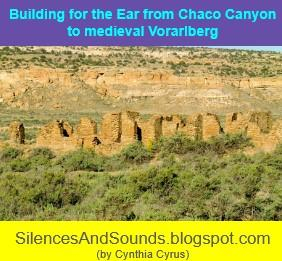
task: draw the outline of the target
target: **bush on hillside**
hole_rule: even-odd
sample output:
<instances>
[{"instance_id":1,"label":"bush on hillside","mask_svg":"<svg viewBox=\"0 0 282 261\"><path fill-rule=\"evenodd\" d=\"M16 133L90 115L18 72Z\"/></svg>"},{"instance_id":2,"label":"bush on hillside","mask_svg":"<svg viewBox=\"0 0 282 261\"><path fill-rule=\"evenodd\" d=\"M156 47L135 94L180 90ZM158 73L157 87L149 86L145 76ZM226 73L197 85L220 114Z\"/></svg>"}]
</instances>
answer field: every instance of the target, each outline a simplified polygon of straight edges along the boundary
<instances>
[{"instance_id":1,"label":"bush on hillside","mask_svg":"<svg viewBox=\"0 0 282 261\"><path fill-rule=\"evenodd\" d=\"M55 154L48 148L42 147L38 147L40 148L34 148L31 153L30 157L33 158L31 157L41 156L47 159L51 159L55 158Z\"/></svg>"},{"instance_id":2,"label":"bush on hillside","mask_svg":"<svg viewBox=\"0 0 282 261\"><path fill-rule=\"evenodd\" d=\"M19 149L11 147L6 147L8 148L4 148L0 153L0 160L5 161L7 161L18 158L18 157L22 156L23 152Z\"/></svg>"},{"instance_id":3,"label":"bush on hillside","mask_svg":"<svg viewBox=\"0 0 282 261\"><path fill-rule=\"evenodd\" d=\"M74 180L61 173L46 173L43 175L30 176L12 174L6 175L0 179L0 220L13 220L22 218L27 216L35 218L37 214L50 208L59 209L69 206L73 206L81 202L88 192L88 186L84 183L78 180L79 179Z\"/></svg>"},{"instance_id":4,"label":"bush on hillside","mask_svg":"<svg viewBox=\"0 0 282 261\"><path fill-rule=\"evenodd\" d=\"M59 158L58 164L62 166L65 170L70 171L75 171L84 170L100 172L104 170L105 159L101 156L96 154L94 150L82 150L82 149L70 153L65 155L60 159Z\"/></svg>"},{"instance_id":5,"label":"bush on hillside","mask_svg":"<svg viewBox=\"0 0 282 261\"><path fill-rule=\"evenodd\" d=\"M127 163L141 164L150 160L151 158L152 160L152 153L146 149L144 145L140 142L136 142L136 143L130 145L125 148L119 153L118 157L120 161L129 162Z\"/></svg>"},{"instance_id":6,"label":"bush on hillside","mask_svg":"<svg viewBox=\"0 0 282 261\"><path fill-rule=\"evenodd\" d=\"M17 172L26 172L30 170L31 170L31 162L27 159L14 159L16 160L12 160L9 164L12 171Z\"/></svg>"},{"instance_id":7,"label":"bush on hillside","mask_svg":"<svg viewBox=\"0 0 282 261\"><path fill-rule=\"evenodd\" d=\"M180 133L170 137L161 137L153 146L153 151L160 153L161 156L164 157L169 154L177 154L182 155L188 153L204 154L207 153L212 152L219 155L224 154L230 151L235 150L242 149L246 147L251 145L250 139L245 136L241 134L232 134L222 135L213 138L207 141L199 140L195 140L190 138L185 135Z\"/></svg>"}]
</instances>

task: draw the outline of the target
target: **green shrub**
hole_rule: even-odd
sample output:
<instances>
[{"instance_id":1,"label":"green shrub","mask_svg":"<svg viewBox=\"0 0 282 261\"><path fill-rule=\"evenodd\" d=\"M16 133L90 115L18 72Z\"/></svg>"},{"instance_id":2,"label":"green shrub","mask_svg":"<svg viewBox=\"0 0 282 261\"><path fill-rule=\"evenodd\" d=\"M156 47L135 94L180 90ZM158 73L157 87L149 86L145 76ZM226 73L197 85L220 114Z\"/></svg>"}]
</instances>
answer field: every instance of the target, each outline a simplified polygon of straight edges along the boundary
<instances>
[{"instance_id":1,"label":"green shrub","mask_svg":"<svg viewBox=\"0 0 282 261\"><path fill-rule=\"evenodd\" d=\"M88 186L83 182L79 180L74 180L61 173L46 173L43 175L28 176L22 175L12 174L1 176L0 183L0 220L13 220L22 218L27 219L36 219L36 216L43 212L47 213L48 209L53 209L53 212L65 207L70 207L80 203L87 194L88 190ZM41 218L45 219L47 218L46 214Z\"/></svg>"},{"instance_id":2,"label":"green shrub","mask_svg":"<svg viewBox=\"0 0 282 261\"><path fill-rule=\"evenodd\" d=\"M10 162L10 167L12 171L17 172L26 172L30 170L31 168L31 164L29 160L27 159L15 159Z\"/></svg>"},{"instance_id":3,"label":"green shrub","mask_svg":"<svg viewBox=\"0 0 282 261\"><path fill-rule=\"evenodd\" d=\"M178 157L171 154L156 165L143 165L142 168L128 169L122 172L99 175L91 172L63 174L60 165L53 166L51 174L44 172L40 175L36 172L5 174L0 174L0 219L42 219L46 220L67 219L75 220L79 219L100 220L281 220L282 214L281 202L282 197L281 182L281 155L278 149L275 153L267 154L263 153L252 156L241 154L216 155L209 153L204 155L188 153L182 157Z\"/></svg>"},{"instance_id":4,"label":"green shrub","mask_svg":"<svg viewBox=\"0 0 282 261\"><path fill-rule=\"evenodd\" d=\"M251 145L250 139L245 136L241 134L225 135L221 135L217 137L211 139L207 141L199 140L193 140L183 134L177 134L170 137L161 137L153 146L153 151L160 153L160 156L163 157L167 156L169 154L185 154L189 152L199 154L203 154L211 152L219 155L224 154L232 150L238 150L246 147Z\"/></svg>"},{"instance_id":5,"label":"green shrub","mask_svg":"<svg viewBox=\"0 0 282 261\"><path fill-rule=\"evenodd\" d=\"M147 150L144 145L140 142L136 142L136 143L130 145L123 149L118 156L118 157L120 160L121 161L129 162L130 163L141 164L148 161L152 158L152 153Z\"/></svg>"},{"instance_id":6,"label":"green shrub","mask_svg":"<svg viewBox=\"0 0 282 261\"><path fill-rule=\"evenodd\" d=\"M55 158L55 156L53 152L48 148L42 147L38 147L40 148L36 148L32 150L30 157L42 156L43 157L47 159L51 159Z\"/></svg>"},{"instance_id":7,"label":"green shrub","mask_svg":"<svg viewBox=\"0 0 282 261\"><path fill-rule=\"evenodd\" d=\"M70 171L77 171L82 170L95 171L100 172L104 170L105 159L101 156L96 154L94 150L84 150L80 149L82 150L75 151L63 156L58 162L58 164L62 166L65 170Z\"/></svg>"},{"instance_id":8,"label":"green shrub","mask_svg":"<svg viewBox=\"0 0 282 261\"><path fill-rule=\"evenodd\" d=\"M185 135L180 133L170 137L161 137L157 142L153 144L153 148L152 149L155 153L159 153L161 158L164 158L170 154L175 154L182 155L186 154L190 152L200 154L207 153L205 152L209 151L210 146L207 142L200 140L193 140Z\"/></svg>"},{"instance_id":9,"label":"green shrub","mask_svg":"<svg viewBox=\"0 0 282 261\"><path fill-rule=\"evenodd\" d=\"M250 138L245 135L241 134L224 134L226 135L221 135L210 140L210 144L211 150L217 152L218 154L222 154L227 152L230 150L238 150L252 145Z\"/></svg>"},{"instance_id":10,"label":"green shrub","mask_svg":"<svg viewBox=\"0 0 282 261\"><path fill-rule=\"evenodd\" d=\"M167 195L173 190L176 185L178 181L179 171L174 165L164 168L152 167L141 173L137 172L129 176L129 181L130 186L137 188L137 191L142 192L150 191L162 197Z\"/></svg>"},{"instance_id":11,"label":"green shrub","mask_svg":"<svg viewBox=\"0 0 282 261\"><path fill-rule=\"evenodd\" d=\"M121 159L120 154L116 154L106 158L104 168L105 166L105 171L118 171L123 169L128 168L128 164L131 164L122 160Z\"/></svg>"},{"instance_id":12,"label":"green shrub","mask_svg":"<svg viewBox=\"0 0 282 261\"><path fill-rule=\"evenodd\" d=\"M39 169L41 170L45 170L49 169L52 165L52 161L49 159L41 155L37 155L39 156L30 157L29 159L31 168L38 171Z\"/></svg>"},{"instance_id":13,"label":"green shrub","mask_svg":"<svg viewBox=\"0 0 282 261\"><path fill-rule=\"evenodd\" d=\"M85 184L71 180L66 178L65 174L59 173L47 173L42 178L38 180L38 185L34 189L30 191L30 196L29 198L31 202L41 208L50 205L54 206L56 208L61 208L66 205L74 205L80 202L85 195L87 191L87 187Z\"/></svg>"},{"instance_id":14,"label":"green shrub","mask_svg":"<svg viewBox=\"0 0 282 261\"><path fill-rule=\"evenodd\" d=\"M23 152L19 149L11 147L6 147L8 148L4 148L0 153L0 159L4 161L8 161L14 159L15 159L21 156Z\"/></svg>"},{"instance_id":15,"label":"green shrub","mask_svg":"<svg viewBox=\"0 0 282 261\"><path fill-rule=\"evenodd\" d=\"M273 153L264 155L262 159L261 160L265 165L270 166L280 171L282 171L282 145L278 145L276 149Z\"/></svg>"},{"instance_id":16,"label":"green shrub","mask_svg":"<svg viewBox=\"0 0 282 261\"><path fill-rule=\"evenodd\" d=\"M179 154L184 154L188 152L191 148L193 141L185 135L181 134L176 134L176 135L169 137L162 137L154 144L153 145L153 151L161 152L163 154L172 154L170 153Z\"/></svg>"}]
</instances>

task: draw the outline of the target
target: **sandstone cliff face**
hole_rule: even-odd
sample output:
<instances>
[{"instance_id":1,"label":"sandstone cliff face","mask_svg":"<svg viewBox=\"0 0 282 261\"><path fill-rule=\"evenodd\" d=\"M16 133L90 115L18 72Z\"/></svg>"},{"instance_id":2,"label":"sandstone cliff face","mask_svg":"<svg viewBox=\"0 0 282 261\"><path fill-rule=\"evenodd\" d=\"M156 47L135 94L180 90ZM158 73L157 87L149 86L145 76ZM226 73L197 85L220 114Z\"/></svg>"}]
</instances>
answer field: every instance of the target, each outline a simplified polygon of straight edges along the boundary
<instances>
[{"instance_id":1,"label":"sandstone cliff face","mask_svg":"<svg viewBox=\"0 0 282 261\"><path fill-rule=\"evenodd\" d=\"M81 79L91 86L103 97L110 97L118 99L136 99L152 97L172 97L196 99L201 100L208 106L213 106L217 103L222 105L236 105L231 102L237 97L233 94L222 91L228 86L232 87L236 90L240 90L251 97L262 98L270 101L282 99L282 95L280 91L282 87L282 78L249 78L242 77L238 78L234 77L205 76L201 77L188 75L186 76L177 76L168 71L161 70L152 72L144 69L136 70L124 69L118 72L113 70L111 71L98 72L89 70L81 75Z\"/></svg>"},{"instance_id":2,"label":"sandstone cliff face","mask_svg":"<svg viewBox=\"0 0 282 261\"><path fill-rule=\"evenodd\" d=\"M278 78L247 78L243 77L239 78L232 77L206 76L201 77L197 76L177 76L168 71L162 70L156 71L152 71L144 69L132 70L128 69L104 71L88 70L81 74L81 79L91 86L105 86L108 90L107 95L117 96L117 94L122 95L122 88L119 92L113 89L114 86L126 86L129 82L128 90L132 89L136 86L142 86L146 85L157 86L160 88L167 87L178 88L179 86L191 88L191 87L204 88L213 88L215 87L222 88L227 85L238 88L247 89L258 88L264 86L273 87L277 87L281 86L281 78L277 77Z\"/></svg>"},{"instance_id":3,"label":"sandstone cliff face","mask_svg":"<svg viewBox=\"0 0 282 261\"><path fill-rule=\"evenodd\" d=\"M27 69L14 69L10 71L0 71L0 102L9 106L26 110L35 109L72 109L76 104L80 110L93 108L93 100L97 100L100 105L106 100L110 100L112 104L118 104L121 100L129 106L130 110L140 110L135 103L147 101L151 106L143 109L142 113L158 114L163 113L164 109L169 108L165 113L184 114L192 109L196 112L211 112L218 113L223 111L234 111L234 107L258 110L256 107L250 108L251 101L265 105L282 100L282 77L256 78L217 76L203 75L202 77L189 75L174 75L171 71L163 69L154 70L148 69L112 68L99 68L83 70L75 73L62 69L43 68L34 66Z\"/></svg>"},{"instance_id":4,"label":"sandstone cliff face","mask_svg":"<svg viewBox=\"0 0 282 261\"><path fill-rule=\"evenodd\" d=\"M74 74L62 69L56 69L36 67L32 67L28 69L15 69L11 71L0 71L0 101L10 107L24 109L24 110L45 108L54 109L62 108L62 104L66 104L68 94L76 92L81 87L82 83L77 75ZM74 94L73 97L77 97Z\"/></svg>"}]
</instances>

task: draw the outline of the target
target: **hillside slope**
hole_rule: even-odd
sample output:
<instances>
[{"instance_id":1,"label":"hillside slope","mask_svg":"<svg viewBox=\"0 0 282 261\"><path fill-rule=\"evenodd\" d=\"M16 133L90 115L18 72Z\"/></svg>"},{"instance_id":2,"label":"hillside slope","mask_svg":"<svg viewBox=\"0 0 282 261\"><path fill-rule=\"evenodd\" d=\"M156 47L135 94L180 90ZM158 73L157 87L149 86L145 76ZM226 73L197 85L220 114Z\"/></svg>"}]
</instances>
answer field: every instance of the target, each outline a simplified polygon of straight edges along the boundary
<instances>
[{"instance_id":1,"label":"hillside slope","mask_svg":"<svg viewBox=\"0 0 282 261\"><path fill-rule=\"evenodd\" d=\"M199 48L120 48L116 47L82 48L57 47L39 48L13 48L5 47L0 50L0 103L2 107L35 112L44 111L52 112L57 111L76 113L81 112L102 112L128 109L148 114L155 113L175 113L188 114L194 112L211 112L219 114L234 111L257 110L268 110L277 116L282 114L282 53Z\"/></svg>"}]
</instances>

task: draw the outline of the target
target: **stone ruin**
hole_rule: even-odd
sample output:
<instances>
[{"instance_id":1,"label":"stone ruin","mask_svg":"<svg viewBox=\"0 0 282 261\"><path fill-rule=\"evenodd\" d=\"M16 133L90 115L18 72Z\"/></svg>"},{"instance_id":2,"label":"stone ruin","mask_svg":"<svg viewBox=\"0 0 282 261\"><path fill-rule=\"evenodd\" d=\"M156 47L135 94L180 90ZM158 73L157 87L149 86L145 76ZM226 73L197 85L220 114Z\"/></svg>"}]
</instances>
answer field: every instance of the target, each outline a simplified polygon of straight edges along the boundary
<instances>
[{"instance_id":1,"label":"stone ruin","mask_svg":"<svg viewBox=\"0 0 282 261\"><path fill-rule=\"evenodd\" d=\"M25 142L25 129L23 123L16 121L15 121L11 123L9 127L9 132L10 142L16 144L24 144Z\"/></svg>"},{"instance_id":2,"label":"stone ruin","mask_svg":"<svg viewBox=\"0 0 282 261\"><path fill-rule=\"evenodd\" d=\"M182 120L180 116L174 115L168 115L170 116L165 116L163 117L162 128L162 132L163 136L171 136L175 134L182 126Z\"/></svg>"},{"instance_id":3,"label":"stone ruin","mask_svg":"<svg viewBox=\"0 0 282 261\"><path fill-rule=\"evenodd\" d=\"M97 126L96 122L86 117L82 117L84 118L81 118L78 126L77 127L77 135L79 138L81 143L81 147L87 148L91 148L95 145L99 145L101 143L100 142L97 136Z\"/></svg>"},{"instance_id":4,"label":"stone ruin","mask_svg":"<svg viewBox=\"0 0 282 261\"><path fill-rule=\"evenodd\" d=\"M40 146L45 147L49 147L56 150L57 149L67 150L73 148L73 129L71 125L67 122L65 122L62 120L57 120L47 124L47 125L42 128L41 129L37 138L37 145Z\"/></svg>"},{"instance_id":5,"label":"stone ruin","mask_svg":"<svg viewBox=\"0 0 282 261\"><path fill-rule=\"evenodd\" d=\"M172 115L154 115L146 118L138 113L127 111L125 112L108 113L104 115L100 127L96 122L89 118L85 117L81 118L77 126L74 128L67 122L60 120L54 121L42 127L37 138L37 146L48 147L54 150L68 151L80 148L94 148L98 153L109 154L116 153L126 146L137 141L142 142L145 146L150 147L153 142L162 136L167 137L180 133L184 134L193 139L206 140L224 133L234 134L237 133L242 133L250 137L256 147L266 151L272 151L282 140L282 120L274 120L269 112L249 112L245 113L239 112L227 114L225 118L224 128L223 128L218 116L210 113L199 113L188 116ZM14 122L10 124L10 138L11 142L19 144L24 144L24 127L22 123L18 122Z\"/></svg>"},{"instance_id":6,"label":"stone ruin","mask_svg":"<svg viewBox=\"0 0 282 261\"><path fill-rule=\"evenodd\" d=\"M137 123L137 133L136 131L137 136L137 140L141 141L142 142L147 146L150 146L155 140L159 139L162 135L162 127L163 117L158 115L154 116L153 116L148 120L139 120Z\"/></svg>"},{"instance_id":7,"label":"stone ruin","mask_svg":"<svg viewBox=\"0 0 282 261\"><path fill-rule=\"evenodd\" d=\"M110 143L108 144L115 143L119 143L121 140L121 113L109 113L105 115L104 116L102 121L101 130L101 138L104 144L105 143Z\"/></svg>"},{"instance_id":8,"label":"stone ruin","mask_svg":"<svg viewBox=\"0 0 282 261\"><path fill-rule=\"evenodd\" d=\"M249 112L247 113L231 113L226 115L226 118L225 131L229 133L237 133L238 131L243 132L247 132L248 128L252 125L258 126L262 132L267 133L272 129L272 117L270 113L271 112Z\"/></svg>"},{"instance_id":9,"label":"stone ruin","mask_svg":"<svg viewBox=\"0 0 282 261\"><path fill-rule=\"evenodd\" d=\"M162 130L163 136L170 136L176 134L177 132L185 134L190 137L196 139L200 139L207 140L213 137L217 136L222 132L222 128L219 119L217 115L208 113L198 114L191 115L187 117L173 116L167 116L163 118Z\"/></svg>"},{"instance_id":10,"label":"stone ruin","mask_svg":"<svg viewBox=\"0 0 282 261\"><path fill-rule=\"evenodd\" d=\"M265 151L270 151L274 149L278 144L282 142L282 120L278 120L274 121L270 113L268 112L249 112L247 113L234 113L228 114L226 118L225 129L225 133L243 133L250 137L255 146Z\"/></svg>"}]
</instances>

